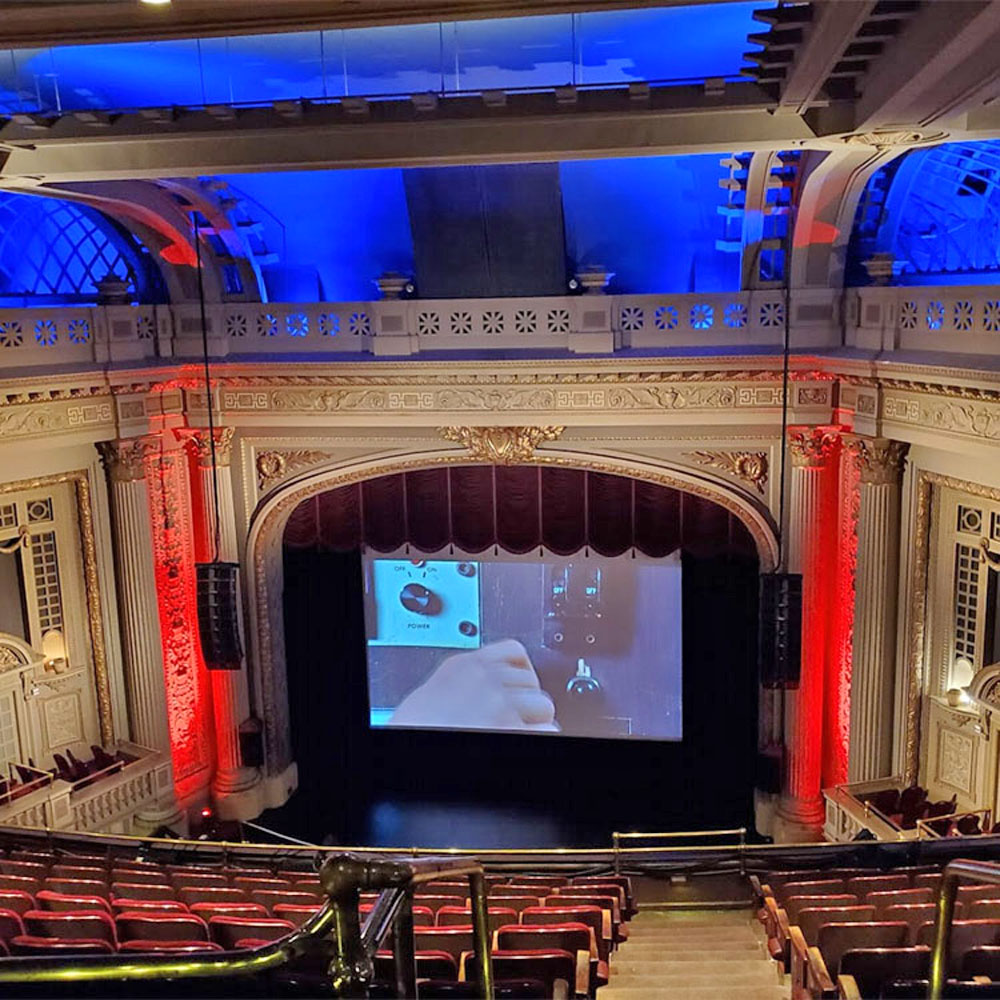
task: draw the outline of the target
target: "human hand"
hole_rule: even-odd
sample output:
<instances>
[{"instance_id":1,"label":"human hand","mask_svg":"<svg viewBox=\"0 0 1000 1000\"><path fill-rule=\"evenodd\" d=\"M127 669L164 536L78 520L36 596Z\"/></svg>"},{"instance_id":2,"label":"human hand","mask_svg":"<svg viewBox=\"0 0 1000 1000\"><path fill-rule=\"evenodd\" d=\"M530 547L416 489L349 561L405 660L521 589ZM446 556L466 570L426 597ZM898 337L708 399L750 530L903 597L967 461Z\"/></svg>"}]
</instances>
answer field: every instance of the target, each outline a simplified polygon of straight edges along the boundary
<instances>
[{"instance_id":1,"label":"human hand","mask_svg":"<svg viewBox=\"0 0 1000 1000\"><path fill-rule=\"evenodd\" d=\"M558 732L553 701L541 688L533 665L523 645L516 640L508 639L472 651L455 654L443 660L425 682L402 701L389 721L390 726L541 731Z\"/></svg>"}]
</instances>

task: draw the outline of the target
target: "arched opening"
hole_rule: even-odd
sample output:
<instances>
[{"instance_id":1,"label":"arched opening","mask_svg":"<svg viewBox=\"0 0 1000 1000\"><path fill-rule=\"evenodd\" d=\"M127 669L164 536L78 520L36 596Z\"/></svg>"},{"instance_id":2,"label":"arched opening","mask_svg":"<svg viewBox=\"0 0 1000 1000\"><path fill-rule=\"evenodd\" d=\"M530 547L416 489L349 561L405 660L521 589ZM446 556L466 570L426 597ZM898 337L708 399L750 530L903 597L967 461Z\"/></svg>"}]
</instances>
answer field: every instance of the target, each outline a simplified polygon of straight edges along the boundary
<instances>
[{"instance_id":1,"label":"arched opening","mask_svg":"<svg viewBox=\"0 0 1000 1000\"><path fill-rule=\"evenodd\" d=\"M379 476L318 492L301 501L288 517L283 536L283 606L291 752L299 767L300 791L270 823L311 840L331 836L339 842L478 846L605 843L612 829L732 825L751 816L756 734L756 592L761 562L754 537L736 513L698 493L622 475L545 465L495 466L455 464ZM684 722L672 739L660 731L645 739L618 739L619 731L580 735L395 728L374 725L367 678L371 618L365 630L365 559L462 558L507 561L542 582L539 605L526 612L538 625L518 632L560 717L567 710L565 673L575 658L555 653L543 625L546 567L559 560L602 560L614 583L613 615L629 614L616 656L596 660L602 677L631 654L644 621L660 614L656 604L633 594L624 613L620 589L629 586L630 565L680 564L681 677L676 698Z\"/></svg>"}]
</instances>

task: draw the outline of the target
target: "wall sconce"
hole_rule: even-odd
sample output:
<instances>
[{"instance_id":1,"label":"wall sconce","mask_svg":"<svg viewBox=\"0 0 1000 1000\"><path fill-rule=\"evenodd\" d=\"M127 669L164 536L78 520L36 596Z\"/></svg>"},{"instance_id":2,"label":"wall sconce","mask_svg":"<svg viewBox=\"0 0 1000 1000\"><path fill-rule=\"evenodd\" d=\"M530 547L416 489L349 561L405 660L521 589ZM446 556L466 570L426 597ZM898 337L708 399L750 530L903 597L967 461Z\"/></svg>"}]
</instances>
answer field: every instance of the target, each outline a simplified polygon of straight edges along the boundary
<instances>
[{"instance_id":1,"label":"wall sconce","mask_svg":"<svg viewBox=\"0 0 1000 1000\"><path fill-rule=\"evenodd\" d=\"M61 630L53 629L46 632L42 637L42 643L43 665L46 672L64 673L67 669L66 651L64 638Z\"/></svg>"}]
</instances>

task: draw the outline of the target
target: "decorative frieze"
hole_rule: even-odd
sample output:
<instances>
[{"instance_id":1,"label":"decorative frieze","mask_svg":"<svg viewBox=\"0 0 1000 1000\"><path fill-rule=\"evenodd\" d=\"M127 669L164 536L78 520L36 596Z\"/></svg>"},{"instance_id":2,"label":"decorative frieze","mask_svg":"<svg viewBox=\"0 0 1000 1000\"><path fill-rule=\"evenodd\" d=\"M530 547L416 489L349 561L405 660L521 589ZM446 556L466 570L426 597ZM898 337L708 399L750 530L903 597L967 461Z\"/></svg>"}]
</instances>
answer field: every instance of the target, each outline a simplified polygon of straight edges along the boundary
<instances>
[{"instance_id":1,"label":"decorative frieze","mask_svg":"<svg viewBox=\"0 0 1000 1000\"><path fill-rule=\"evenodd\" d=\"M91 426L112 425L113 417L110 401L96 401L84 404L80 403L56 402L49 403L27 402L0 410L0 438L14 438L63 432Z\"/></svg>"},{"instance_id":2,"label":"decorative frieze","mask_svg":"<svg viewBox=\"0 0 1000 1000\"><path fill-rule=\"evenodd\" d=\"M501 427L451 427L438 428L443 439L461 444L468 450L472 459L495 464L509 464L530 461L541 442L559 439L565 428L561 426L527 427L523 426Z\"/></svg>"},{"instance_id":3,"label":"decorative frieze","mask_svg":"<svg viewBox=\"0 0 1000 1000\"><path fill-rule=\"evenodd\" d=\"M767 454L763 452L694 451L685 455L696 463L724 471L753 486L759 494L764 494L768 478L769 468Z\"/></svg>"}]
</instances>

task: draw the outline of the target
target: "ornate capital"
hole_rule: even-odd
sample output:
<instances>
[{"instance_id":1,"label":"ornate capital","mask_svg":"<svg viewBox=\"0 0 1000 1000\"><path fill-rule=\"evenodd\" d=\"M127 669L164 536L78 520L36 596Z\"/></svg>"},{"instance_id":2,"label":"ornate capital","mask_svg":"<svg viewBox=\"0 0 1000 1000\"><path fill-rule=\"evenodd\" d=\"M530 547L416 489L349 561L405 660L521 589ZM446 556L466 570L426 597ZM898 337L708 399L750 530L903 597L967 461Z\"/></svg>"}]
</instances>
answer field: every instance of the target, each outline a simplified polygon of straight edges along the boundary
<instances>
[{"instance_id":1,"label":"ornate capital","mask_svg":"<svg viewBox=\"0 0 1000 1000\"><path fill-rule=\"evenodd\" d=\"M768 479L769 467L767 453L761 452L694 451L686 456L699 464L722 470L754 486L759 493L763 495Z\"/></svg>"},{"instance_id":2,"label":"ornate capital","mask_svg":"<svg viewBox=\"0 0 1000 1000\"><path fill-rule=\"evenodd\" d=\"M148 436L100 442L96 445L112 482L131 482L145 478L145 460L160 452L160 444L155 437Z\"/></svg>"},{"instance_id":3,"label":"ornate capital","mask_svg":"<svg viewBox=\"0 0 1000 1000\"><path fill-rule=\"evenodd\" d=\"M792 426L787 429L788 445L794 467L822 467L834 453L839 442L841 430L838 426Z\"/></svg>"},{"instance_id":4,"label":"ornate capital","mask_svg":"<svg viewBox=\"0 0 1000 1000\"><path fill-rule=\"evenodd\" d=\"M564 431L564 426L549 426L541 427L519 426L461 427L451 426L437 429L444 439L458 443L468 449L471 458L494 464L512 464L531 460L540 442L558 439Z\"/></svg>"},{"instance_id":5,"label":"ornate capital","mask_svg":"<svg viewBox=\"0 0 1000 1000\"><path fill-rule=\"evenodd\" d=\"M209 432L206 428L183 428L175 431L178 438L182 442L201 468L210 468L212 459ZM216 459L218 466L223 467L230 465L232 443L234 428L230 427L214 428Z\"/></svg>"},{"instance_id":6,"label":"ornate capital","mask_svg":"<svg viewBox=\"0 0 1000 1000\"><path fill-rule=\"evenodd\" d=\"M908 443L881 438L874 438L851 434L844 437L845 443L860 473L860 481L865 484L882 485L898 484L901 478L905 459L909 447Z\"/></svg>"}]
</instances>

